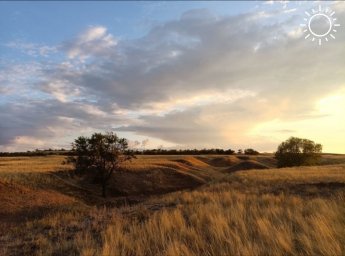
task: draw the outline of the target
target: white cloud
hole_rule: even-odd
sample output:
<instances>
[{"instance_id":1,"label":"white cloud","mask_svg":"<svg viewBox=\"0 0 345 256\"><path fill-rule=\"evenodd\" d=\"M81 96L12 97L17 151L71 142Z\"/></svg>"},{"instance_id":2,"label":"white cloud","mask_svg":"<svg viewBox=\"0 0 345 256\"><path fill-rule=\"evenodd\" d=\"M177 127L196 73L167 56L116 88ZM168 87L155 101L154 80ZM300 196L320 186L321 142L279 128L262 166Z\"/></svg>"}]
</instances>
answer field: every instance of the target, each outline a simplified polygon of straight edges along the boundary
<instances>
[{"instance_id":1,"label":"white cloud","mask_svg":"<svg viewBox=\"0 0 345 256\"><path fill-rule=\"evenodd\" d=\"M82 34L79 37L79 41L83 43L84 43L100 39L104 38L106 35L106 31L108 30L104 27L98 26L100 27L92 27L87 30Z\"/></svg>"},{"instance_id":2,"label":"white cloud","mask_svg":"<svg viewBox=\"0 0 345 256\"><path fill-rule=\"evenodd\" d=\"M41 87L42 91L52 95L54 97L58 100L62 102L66 102L71 100L71 98L79 95L80 93L79 88L71 84L66 80L53 80L51 81L43 82L42 86Z\"/></svg>"},{"instance_id":3,"label":"white cloud","mask_svg":"<svg viewBox=\"0 0 345 256\"><path fill-rule=\"evenodd\" d=\"M136 112L140 115L154 114L159 115L163 115L177 110L182 111L194 107L211 105L216 103L220 104L228 104L240 99L249 97L253 97L256 95L255 92L243 90L229 89L224 91L212 90L206 91L202 93L195 92L191 95L184 97L179 97L177 98L173 97L169 99L165 100L161 102L156 102L148 104L147 108L143 108Z\"/></svg>"},{"instance_id":4,"label":"white cloud","mask_svg":"<svg viewBox=\"0 0 345 256\"><path fill-rule=\"evenodd\" d=\"M35 147L44 145L44 141L37 139L33 137L25 136L19 136L14 139L14 143L17 144L22 145L20 146L25 145L25 146L30 145L30 147L35 146Z\"/></svg>"},{"instance_id":5,"label":"white cloud","mask_svg":"<svg viewBox=\"0 0 345 256\"><path fill-rule=\"evenodd\" d=\"M292 9L287 9L282 12L286 13L292 13L297 11L297 8L290 8Z\"/></svg>"},{"instance_id":6,"label":"white cloud","mask_svg":"<svg viewBox=\"0 0 345 256\"><path fill-rule=\"evenodd\" d=\"M82 59L82 60L92 56L103 56L108 54L117 44L117 40L109 33L107 33L107 28L100 26L94 26L96 27L91 27L79 35L79 36L72 40L64 43L61 48L67 52L68 57L72 59L77 58Z\"/></svg>"},{"instance_id":7,"label":"white cloud","mask_svg":"<svg viewBox=\"0 0 345 256\"><path fill-rule=\"evenodd\" d=\"M345 2L343 1L334 1L332 5L331 6L332 9L338 13L342 13L345 12Z\"/></svg>"},{"instance_id":8,"label":"white cloud","mask_svg":"<svg viewBox=\"0 0 345 256\"><path fill-rule=\"evenodd\" d=\"M262 3L268 5L273 5L275 1L271 0L267 0Z\"/></svg>"},{"instance_id":9,"label":"white cloud","mask_svg":"<svg viewBox=\"0 0 345 256\"><path fill-rule=\"evenodd\" d=\"M288 32L288 36L291 38L295 39L299 38L303 35L303 31L301 27L297 27L299 28L294 28L294 29Z\"/></svg>"},{"instance_id":10,"label":"white cloud","mask_svg":"<svg viewBox=\"0 0 345 256\"><path fill-rule=\"evenodd\" d=\"M0 81L7 86L12 83L13 89L26 89L30 96L16 90L12 92L15 100L8 99L5 105L0 105L1 131L0 144L8 146L16 142L14 138L23 136L51 142L67 133L66 141L79 133L116 128L120 131L161 140L182 146L239 147L250 145L259 149L267 150L277 142L266 134L252 132L255 127L261 124L272 124L273 120L281 120L285 123L297 122L303 119L306 123L317 116L317 102L329 92L338 90L344 83L343 41L345 37L344 30L339 30L336 39L321 48L301 37L299 24L302 17L294 16L281 21L272 19L278 12L253 13L219 17L205 10L193 10L182 15L180 19L165 22L156 26L145 36L136 40L118 41L103 27L91 27L75 38L63 43L58 48L67 54L66 59L54 65L37 64L35 72L30 76L29 65L8 65L6 72L0 72ZM278 127L280 131L293 131L298 132L298 127ZM338 12L338 19L344 18L344 13Z\"/></svg>"},{"instance_id":11,"label":"white cloud","mask_svg":"<svg viewBox=\"0 0 345 256\"><path fill-rule=\"evenodd\" d=\"M42 57L48 57L53 54L57 52L57 48L54 46L48 46L46 45L29 43L21 41L14 41L6 44L4 45L10 48L17 49L21 51L21 52L29 55L35 57L41 56Z\"/></svg>"}]
</instances>

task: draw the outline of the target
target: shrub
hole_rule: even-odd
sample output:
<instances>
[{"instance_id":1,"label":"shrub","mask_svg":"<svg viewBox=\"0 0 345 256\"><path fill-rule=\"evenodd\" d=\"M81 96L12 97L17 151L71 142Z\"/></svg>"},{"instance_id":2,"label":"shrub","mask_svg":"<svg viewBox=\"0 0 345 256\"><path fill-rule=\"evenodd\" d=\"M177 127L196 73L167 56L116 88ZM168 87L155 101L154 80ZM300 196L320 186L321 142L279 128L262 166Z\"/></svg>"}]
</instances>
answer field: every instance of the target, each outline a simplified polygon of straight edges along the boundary
<instances>
[{"instance_id":1,"label":"shrub","mask_svg":"<svg viewBox=\"0 0 345 256\"><path fill-rule=\"evenodd\" d=\"M292 137L287 140L279 145L275 156L278 162L278 167L287 167L307 165L317 165L321 157L322 148L322 144L317 144L311 140L298 138L296 137Z\"/></svg>"}]
</instances>

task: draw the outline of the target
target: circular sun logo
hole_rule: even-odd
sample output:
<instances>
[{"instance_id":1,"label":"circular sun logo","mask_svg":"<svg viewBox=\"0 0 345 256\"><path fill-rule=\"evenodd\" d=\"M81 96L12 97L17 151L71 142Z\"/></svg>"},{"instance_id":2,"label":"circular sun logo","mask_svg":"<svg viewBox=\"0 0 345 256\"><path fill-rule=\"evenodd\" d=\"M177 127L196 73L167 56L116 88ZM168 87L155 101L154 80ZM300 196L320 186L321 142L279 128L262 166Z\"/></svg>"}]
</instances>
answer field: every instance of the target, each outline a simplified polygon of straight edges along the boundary
<instances>
[{"instance_id":1,"label":"circular sun logo","mask_svg":"<svg viewBox=\"0 0 345 256\"><path fill-rule=\"evenodd\" d=\"M335 12L328 8L324 9L324 11L320 4L318 10L312 9L311 12L305 12L306 16L303 21L307 22L300 25L304 28L303 32L307 35L305 35L305 39L311 39L312 42L317 41L320 46L322 45L322 41L328 42L330 37L336 39L334 34L338 31L335 29L341 25L337 23L337 18L334 17Z\"/></svg>"}]
</instances>

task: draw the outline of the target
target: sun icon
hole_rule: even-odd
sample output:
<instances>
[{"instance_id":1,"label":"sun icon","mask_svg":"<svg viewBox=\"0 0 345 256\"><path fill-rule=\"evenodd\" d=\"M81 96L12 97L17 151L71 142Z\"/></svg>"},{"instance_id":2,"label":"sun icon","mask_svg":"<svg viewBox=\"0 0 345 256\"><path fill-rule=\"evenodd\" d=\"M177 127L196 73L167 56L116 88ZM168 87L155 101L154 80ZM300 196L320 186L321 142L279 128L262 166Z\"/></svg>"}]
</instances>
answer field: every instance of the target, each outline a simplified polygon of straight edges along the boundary
<instances>
[{"instance_id":1,"label":"sun icon","mask_svg":"<svg viewBox=\"0 0 345 256\"><path fill-rule=\"evenodd\" d=\"M340 27L340 23L337 23L337 18L334 17L335 12L328 8L324 9L319 5L318 10L312 9L311 12L305 12L306 16L303 21L307 22L299 25L304 28L303 32L306 34L305 39L311 39L312 42L317 41L320 46L322 45L322 39L327 42L329 41L329 37L335 39L334 33L338 32L337 31L336 27Z\"/></svg>"}]
</instances>

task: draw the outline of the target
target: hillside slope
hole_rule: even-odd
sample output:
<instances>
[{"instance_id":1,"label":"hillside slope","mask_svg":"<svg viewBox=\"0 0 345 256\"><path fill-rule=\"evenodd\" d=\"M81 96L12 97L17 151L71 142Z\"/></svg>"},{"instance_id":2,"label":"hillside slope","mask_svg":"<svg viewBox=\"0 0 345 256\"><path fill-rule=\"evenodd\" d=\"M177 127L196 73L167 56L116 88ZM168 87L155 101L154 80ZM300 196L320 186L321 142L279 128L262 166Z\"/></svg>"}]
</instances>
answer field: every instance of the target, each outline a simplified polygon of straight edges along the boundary
<instances>
[{"instance_id":1,"label":"hillside slope","mask_svg":"<svg viewBox=\"0 0 345 256\"><path fill-rule=\"evenodd\" d=\"M0 247L0 255L183 255L345 255L345 165L339 165L276 169L268 169L273 162L268 156L141 156L126 166L123 171L115 176L110 189L112 196L106 200L100 197L100 187L84 178L74 176L70 171L70 167L61 165L61 158L0 159ZM240 167L257 168L258 166L266 169L239 170Z\"/></svg>"}]
</instances>

